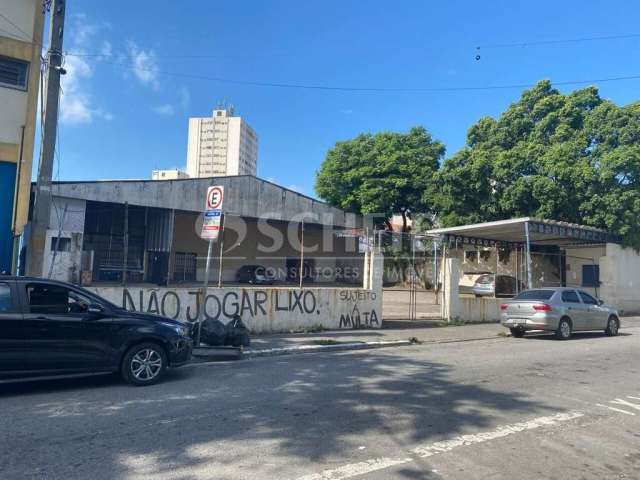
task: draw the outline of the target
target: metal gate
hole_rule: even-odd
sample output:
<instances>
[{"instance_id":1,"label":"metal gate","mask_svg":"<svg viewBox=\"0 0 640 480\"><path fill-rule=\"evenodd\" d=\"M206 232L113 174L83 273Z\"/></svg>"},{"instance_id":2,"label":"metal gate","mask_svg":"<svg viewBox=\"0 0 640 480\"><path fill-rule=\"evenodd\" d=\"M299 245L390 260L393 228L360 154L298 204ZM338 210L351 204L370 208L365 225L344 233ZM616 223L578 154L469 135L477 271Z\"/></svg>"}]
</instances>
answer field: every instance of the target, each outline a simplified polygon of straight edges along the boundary
<instances>
[{"instance_id":1,"label":"metal gate","mask_svg":"<svg viewBox=\"0 0 640 480\"><path fill-rule=\"evenodd\" d=\"M435 238L419 234L383 231L379 231L377 237L384 256L383 291L383 318L390 320L435 320L441 318L439 300L441 284L438 279L438 273L441 262L441 247Z\"/></svg>"}]
</instances>

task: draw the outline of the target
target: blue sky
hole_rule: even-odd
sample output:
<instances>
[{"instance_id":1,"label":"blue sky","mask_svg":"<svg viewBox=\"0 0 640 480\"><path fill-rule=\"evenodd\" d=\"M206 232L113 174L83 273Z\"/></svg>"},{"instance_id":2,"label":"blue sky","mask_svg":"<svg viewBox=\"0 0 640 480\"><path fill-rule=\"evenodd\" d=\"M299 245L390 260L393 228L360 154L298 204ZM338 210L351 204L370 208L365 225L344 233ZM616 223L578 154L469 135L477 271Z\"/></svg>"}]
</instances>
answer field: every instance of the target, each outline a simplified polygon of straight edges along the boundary
<instances>
[{"instance_id":1,"label":"blue sky","mask_svg":"<svg viewBox=\"0 0 640 480\"><path fill-rule=\"evenodd\" d=\"M483 115L497 115L520 96L521 89L427 93L340 92L249 86L166 74L172 73L262 82L381 88L479 87L533 83L544 78L559 81L585 80L639 74L640 38L506 48L481 48L481 61L475 61L476 46L639 33L640 7L633 2L613 1L473 1L325 1L321 2L275 1L185 0L181 2L110 2L86 0L68 2L65 49L72 53L105 55L101 57L68 56L62 104L58 170L60 179L149 178L153 168L185 167L188 116L207 116L219 101L226 100L254 127L259 137L258 175L312 196L316 169L332 144L363 132L402 131L421 124L446 145L449 156L463 145L468 127ZM623 105L638 99L640 80L600 83L601 95ZM574 90L577 86L562 86L563 91ZM184 58L189 55L212 58Z\"/></svg>"}]
</instances>

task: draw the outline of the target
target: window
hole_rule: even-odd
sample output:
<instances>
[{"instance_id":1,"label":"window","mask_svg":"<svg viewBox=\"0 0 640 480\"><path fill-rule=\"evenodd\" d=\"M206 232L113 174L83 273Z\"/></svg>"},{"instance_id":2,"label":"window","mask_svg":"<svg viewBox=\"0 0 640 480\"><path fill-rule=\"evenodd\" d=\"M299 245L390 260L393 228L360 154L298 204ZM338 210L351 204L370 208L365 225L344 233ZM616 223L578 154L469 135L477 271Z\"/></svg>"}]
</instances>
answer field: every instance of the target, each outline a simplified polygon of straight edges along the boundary
<instances>
[{"instance_id":1,"label":"window","mask_svg":"<svg viewBox=\"0 0 640 480\"><path fill-rule=\"evenodd\" d=\"M56 251L56 242L57 244L57 252L70 252L71 248L71 239L62 237L52 237L51 240L50 251Z\"/></svg>"},{"instance_id":2,"label":"window","mask_svg":"<svg viewBox=\"0 0 640 480\"><path fill-rule=\"evenodd\" d=\"M599 274L599 265L582 265L582 287L597 287L600 285Z\"/></svg>"},{"instance_id":3,"label":"window","mask_svg":"<svg viewBox=\"0 0 640 480\"><path fill-rule=\"evenodd\" d=\"M196 282L197 254L188 252L175 252L174 281L181 282Z\"/></svg>"},{"instance_id":4,"label":"window","mask_svg":"<svg viewBox=\"0 0 640 480\"><path fill-rule=\"evenodd\" d=\"M55 285L34 283L27 285L27 291L30 313L53 314L83 313L87 311L88 307L92 302L89 298L79 294L71 289Z\"/></svg>"},{"instance_id":5,"label":"window","mask_svg":"<svg viewBox=\"0 0 640 480\"><path fill-rule=\"evenodd\" d=\"M28 71L29 63L21 60L0 56L0 86L10 87L25 90L27 89L28 77Z\"/></svg>"},{"instance_id":6,"label":"window","mask_svg":"<svg viewBox=\"0 0 640 480\"><path fill-rule=\"evenodd\" d=\"M593 297L585 292L581 291L579 291L580 296L585 304L598 305L599 302Z\"/></svg>"},{"instance_id":7,"label":"window","mask_svg":"<svg viewBox=\"0 0 640 480\"><path fill-rule=\"evenodd\" d=\"M13 311L13 306L11 294L11 290L9 284L2 282L0 285L0 313L8 313Z\"/></svg>"},{"instance_id":8,"label":"window","mask_svg":"<svg viewBox=\"0 0 640 480\"><path fill-rule=\"evenodd\" d=\"M568 291L563 291L562 294L562 301L566 303L580 303L580 301L576 292L572 290Z\"/></svg>"},{"instance_id":9,"label":"window","mask_svg":"<svg viewBox=\"0 0 640 480\"><path fill-rule=\"evenodd\" d=\"M554 290L528 290L514 297L514 300L530 300L541 301L548 300L554 295Z\"/></svg>"}]
</instances>

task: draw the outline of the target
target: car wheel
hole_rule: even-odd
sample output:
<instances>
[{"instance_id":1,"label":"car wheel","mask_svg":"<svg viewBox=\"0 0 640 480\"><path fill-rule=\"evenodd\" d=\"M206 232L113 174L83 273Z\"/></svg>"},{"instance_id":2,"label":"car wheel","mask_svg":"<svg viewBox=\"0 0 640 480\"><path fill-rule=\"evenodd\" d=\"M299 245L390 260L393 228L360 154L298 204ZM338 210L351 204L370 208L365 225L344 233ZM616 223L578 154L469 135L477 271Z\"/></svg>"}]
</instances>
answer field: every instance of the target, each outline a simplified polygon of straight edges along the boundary
<instances>
[{"instance_id":1,"label":"car wheel","mask_svg":"<svg viewBox=\"0 0 640 480\"><path fill-rule=\"evenodd\" d=\"M556 331L556 338L562 340L566 340L570 338L572 333L572 327L570 319L566 317L560 319L558 327Z\"/></svg>"},{"instance_id":2,"label":"car wheel","mask_svg":"<svg viewBox=\"0 0 640 480\"><path fill-rule=\"evenodd\" d=\"M521 328L510 328L511 335L516 338L520 338L524 337L525 333L525 330Z\"/></svg>"},{"instance_id":3,"label":"car wheel","mask_svg":"<svg viewBox=\"0 0 640 480\"><path fill-rule=\"evenodd\" d=\"M604 332L609 336L617 336L619 331L619 327L618 320L615 316L611 316L608 320L607 327Z\"/></svg>"},{"instance_id":4,"label":"car wheel","mask_svg":"<svg viewBox=\"0 0 640 480\"><path fill-rule=\"evenodd\" d=\"M133 385L138 386L152 385L160 380L166 371L167 363L167 358L163 348L158 344L149 342L137 345L131 348L126 354L123 360L121 372L125 381Z\"/></svg>"}]
</instances>

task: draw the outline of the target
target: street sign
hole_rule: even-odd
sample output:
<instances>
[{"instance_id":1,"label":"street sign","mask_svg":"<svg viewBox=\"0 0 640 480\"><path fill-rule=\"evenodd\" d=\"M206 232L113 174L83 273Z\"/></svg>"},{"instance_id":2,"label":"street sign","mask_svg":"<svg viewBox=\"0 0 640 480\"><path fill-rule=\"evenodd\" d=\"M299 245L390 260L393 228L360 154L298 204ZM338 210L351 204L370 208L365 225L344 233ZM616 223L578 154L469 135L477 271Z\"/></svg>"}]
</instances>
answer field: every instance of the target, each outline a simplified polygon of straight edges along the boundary
<instances>
[{"instance_id":1,"label":"street sign","mask_svg":"<svg viewBox=\"0 0 640 480\"><path fill-rule=\"evenodd\" d=\"M209 240L217 240L219 233L221 229L221 224L222 210L208 210L204 212L203 223L201 233L201 238Z\"/></svg>"},{"instance_id":2,"label":"street sign","mask_svg":"<svg viewBox=\"0 0 640 480\"><path fill-rule=\"evenodd\" d=\"M373 251L374 241L373 237L371 236L366 237L362 236L359 237L359 253L362 253L369 252Z\"/></svg>"},{"instance_id":3,"label":"street sign","mask_svg":"<svg viewBox=\"0 0 640 480\"><path fill-rule=\"evenodd\" d=\"M205 210L221 210L222 208L224 197L224 186L211 186L207 188L206 203Z\"/></svg>"}]
</instances>

